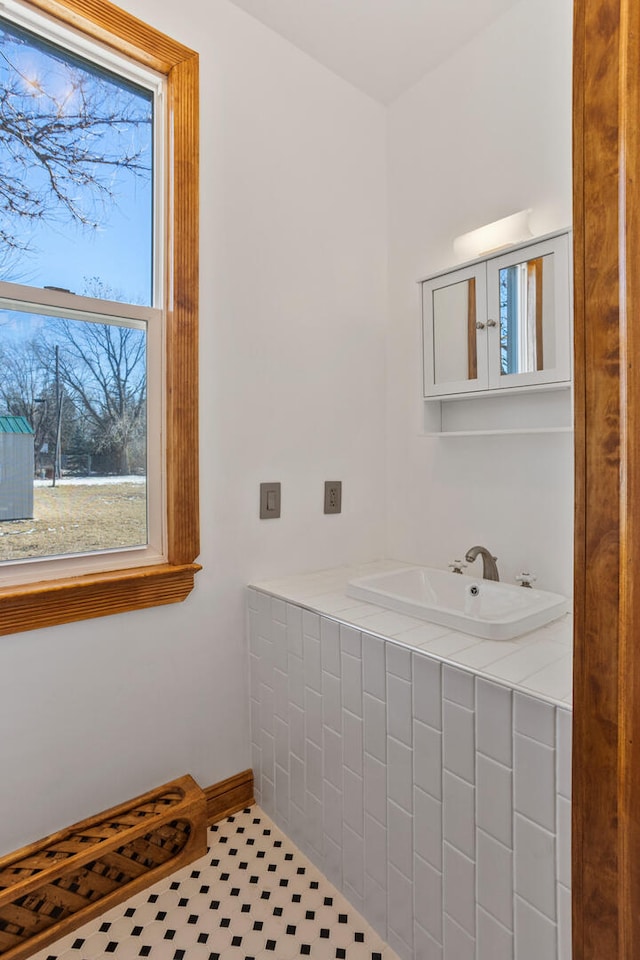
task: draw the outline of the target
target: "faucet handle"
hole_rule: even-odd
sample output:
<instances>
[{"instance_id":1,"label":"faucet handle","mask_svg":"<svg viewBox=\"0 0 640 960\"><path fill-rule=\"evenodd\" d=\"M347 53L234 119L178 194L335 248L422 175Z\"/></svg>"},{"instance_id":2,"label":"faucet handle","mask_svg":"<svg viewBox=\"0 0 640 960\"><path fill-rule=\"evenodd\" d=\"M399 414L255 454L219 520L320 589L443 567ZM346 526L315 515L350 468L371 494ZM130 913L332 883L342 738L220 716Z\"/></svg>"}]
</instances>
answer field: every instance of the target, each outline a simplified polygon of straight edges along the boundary
<instances>
[{"instance_id":1,"label":"faucet handle","mask_svg":"<svg viewBox=\"0 0 640 960\"><path fill-rule=\"evenodd\" d=\"M538 579L533 575L526 571L524 571L515 577L515 580L523 587L527 588L531 588L533 583Z\"/></svg>"},{"instance_id":2,"label":"faucet handle","mask_svg":"<svg viewBox=\"0 0 640 960\"><path fill-rule=\"evenodd\" d=\"M462 574L464 569L467 567L467 563L460 560L454 560L448 564L448 566L453 574Z\"/></svg>"}]
</instances>

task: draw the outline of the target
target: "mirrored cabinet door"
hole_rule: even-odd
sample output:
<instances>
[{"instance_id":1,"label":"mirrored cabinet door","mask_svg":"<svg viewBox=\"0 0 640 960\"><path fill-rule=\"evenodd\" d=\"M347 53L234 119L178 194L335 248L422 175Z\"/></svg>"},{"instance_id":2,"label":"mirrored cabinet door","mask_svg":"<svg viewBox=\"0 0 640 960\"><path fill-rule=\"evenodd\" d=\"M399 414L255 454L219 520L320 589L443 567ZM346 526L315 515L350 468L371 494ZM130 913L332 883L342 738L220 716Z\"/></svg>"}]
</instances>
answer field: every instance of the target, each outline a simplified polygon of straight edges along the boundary
<instances>
[{"instance_id":1,"label":"mirrored cabinet door","mask_svg":"<svg viewBox=\"0 0 640 960\"><path fill-rule=\"evenodd\" d=\"M485 264L456 271L422 284L423 308L424 386L425 396L439 396L471 392L485 388L487 384L488 368L486 337L486 279Z\"/></svg>"},{"instance_id":2,"label":"mirrored cabinet door","mask_svg":"<svg viewBox=\"0 0 640 960\"><path fill-rule=\"evenodd\" d=\"M565 234L487 261L489 388L497 389L565 381L570 379L570 356L569 239Z\"/></svg>"}]
</instances>

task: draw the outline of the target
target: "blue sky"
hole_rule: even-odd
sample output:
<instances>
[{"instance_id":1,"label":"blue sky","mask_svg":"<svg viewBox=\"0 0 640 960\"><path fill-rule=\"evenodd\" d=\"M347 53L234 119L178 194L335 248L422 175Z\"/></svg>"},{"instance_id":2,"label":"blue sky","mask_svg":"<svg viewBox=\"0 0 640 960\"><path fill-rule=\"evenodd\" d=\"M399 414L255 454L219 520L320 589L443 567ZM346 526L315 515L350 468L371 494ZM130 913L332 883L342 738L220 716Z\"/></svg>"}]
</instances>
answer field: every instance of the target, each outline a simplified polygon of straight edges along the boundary
<instances>
[{"instance_id":1,"label":"blue sky","mask_svg":"<svg viewBox=\"0 0 640 960\"><path fill-rule=\"evenodd\" d=\"M88 171L103 176L105 169L109 175L108 188L114 200L100 210L100 226L96 229L75 223L47 189L47 181L37 163L25 163L14 138L4 134L0 138L0 171L15 175L30 190L46 197L47 215L44 220L32 222L17 214L10 218L10 231L22 243L28 243L29 249L14 255L1 269L1 278L35 286L56 285L82 294L88 278L97 277L120 298L136 303L150 304L152 277L152 179L150 173L138 175L113 165L106 169L96 165ZM85 89L99 97L105 110L127 109L138 114L147 113L149 94L126 83L117 84L102 70L84 69L80 61L56 55L58 51L2 21L5 31L0 32L0 84L6 89L12 85L16 95L8 102L6 119L0 114L0 127L5 131L10 127L15 113L32 117L36 126L46 114L59 110L64 117L77 115L80 110L80 94L73 92L72 81L86 83ZM140 157L150 166L152 153L152 126L150 122L135 126L126 126L119 137L108 129L76 139L76 143L86 142L95 153L116 157L123 150L141 151ZM90 213L95 205L90 189L79 186L74 197Z\"/></svg>"}]
</instances>

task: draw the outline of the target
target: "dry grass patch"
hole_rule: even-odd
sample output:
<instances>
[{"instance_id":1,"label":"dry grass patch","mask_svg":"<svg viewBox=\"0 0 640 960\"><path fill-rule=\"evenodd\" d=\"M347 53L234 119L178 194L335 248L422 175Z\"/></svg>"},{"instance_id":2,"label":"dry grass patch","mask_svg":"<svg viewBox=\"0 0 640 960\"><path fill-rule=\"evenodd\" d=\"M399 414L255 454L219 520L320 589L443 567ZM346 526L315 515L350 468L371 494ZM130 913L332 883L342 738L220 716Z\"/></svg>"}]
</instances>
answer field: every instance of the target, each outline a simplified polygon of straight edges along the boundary
<instances>
[{"instance_id":1,"label":"dry grass patch","mask_svg":"<svg viewBox=\"0 0 640 960\"><path fill-rule=\"evenodd\" d=\"M46 556L55 556L146 544L147 538L146 515L146 483L125 482L119 483L36 486L34 490L34 519L0 521L0 560L12 560Z\"/></svg>"}]
</instances>

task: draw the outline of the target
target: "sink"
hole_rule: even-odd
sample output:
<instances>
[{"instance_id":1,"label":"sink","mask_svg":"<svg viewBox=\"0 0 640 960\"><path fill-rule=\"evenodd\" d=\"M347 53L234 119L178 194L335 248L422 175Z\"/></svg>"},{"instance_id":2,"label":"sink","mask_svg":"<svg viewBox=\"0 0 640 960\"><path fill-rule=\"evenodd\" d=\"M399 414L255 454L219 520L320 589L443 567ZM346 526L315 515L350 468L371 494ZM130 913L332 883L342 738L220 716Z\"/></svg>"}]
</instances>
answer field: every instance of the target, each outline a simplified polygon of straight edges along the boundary
<instances>
[{"instance_id":1,"label":"sink","mask_svg":"<svg viewBox=\"0 0 640 960\"><path fill-rule=\"evenodd\" d=\"M568 612L570 604L566 598L555 593L467 576L427 567L405 567L399 569L354 579L348 583L346 591L348 596L485 639L498 640L509 640L542 626Z\"/></svg>"}]
</instances>

